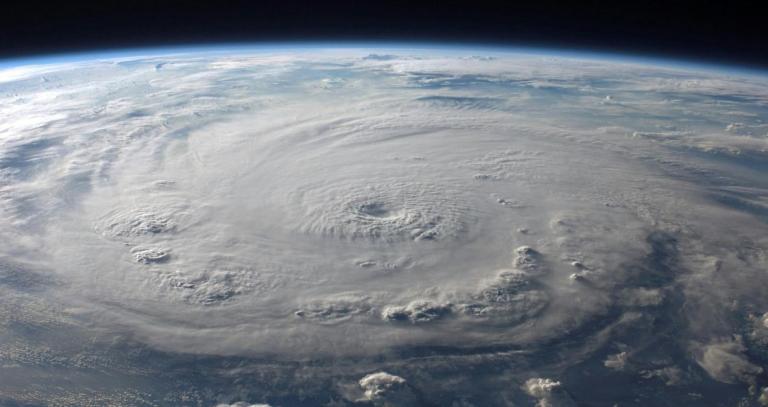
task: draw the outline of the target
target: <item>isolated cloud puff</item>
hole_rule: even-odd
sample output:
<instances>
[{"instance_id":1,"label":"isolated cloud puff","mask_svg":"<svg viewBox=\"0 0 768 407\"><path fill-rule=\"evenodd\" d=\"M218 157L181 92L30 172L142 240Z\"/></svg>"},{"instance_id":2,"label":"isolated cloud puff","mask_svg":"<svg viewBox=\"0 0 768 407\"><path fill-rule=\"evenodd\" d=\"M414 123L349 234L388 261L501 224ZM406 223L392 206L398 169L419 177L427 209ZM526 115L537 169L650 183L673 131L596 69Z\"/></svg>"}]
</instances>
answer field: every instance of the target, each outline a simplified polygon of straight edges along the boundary
<instances>
[{"instance_id":1,"label":"isolated cloud puff","mask_svg":"<svg viewBox=\"0 0 768 407\"><path fill-rule=\"evenodd\" d=\"M754 377L763 372L763 368L750 362L744 354L746 348L742 343L741 338L737 336L732 339L725 340L711 343L703 346L698 350L697 361L702 368L715 380L726 383L737 383L739 382L750 383L754 382Z\"/></svg>"},{"instance_id":2,"label":"isolated cloud puff","mask_svg":"<svg viewBox=\"0 0 768 407\"><path fill-rule=\"evenodd\" d=\"M408 386L404 378L384 372L377 372L365 376L358 382L363 391L364 399L372 402L377 406L387 406L387 407L416 405L416 397Z\"/></svg>"},{"instance_id":3,"label":"isolated cloud puff","mask_svg":"<svg viewBox=\"0 0 768 407\"><path fill-rule=\"evenodd\" d=\"M575 405L573 401L563 388L561 382L546 378L531 378L526 381L523 386L523 390L530 396L538 399L536 407L562 407Z\"/></svg>"}]
</instances>

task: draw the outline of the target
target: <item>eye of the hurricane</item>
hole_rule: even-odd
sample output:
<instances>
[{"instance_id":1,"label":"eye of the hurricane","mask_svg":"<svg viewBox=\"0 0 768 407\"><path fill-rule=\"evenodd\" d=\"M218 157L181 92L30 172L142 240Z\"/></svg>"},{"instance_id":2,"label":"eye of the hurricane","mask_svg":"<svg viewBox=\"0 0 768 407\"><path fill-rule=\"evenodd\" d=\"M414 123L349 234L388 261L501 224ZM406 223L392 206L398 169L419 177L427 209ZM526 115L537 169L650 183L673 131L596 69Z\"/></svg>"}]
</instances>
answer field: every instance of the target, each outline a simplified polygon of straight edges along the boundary
<instances>
[{"instance_id":1,"label":"eye of the hurricane","mask_svg":"<svg viewBox=\"0 0 768 407\"><path fill-rule=\"evenodd\" d=\"M404 211L403 209L392 208L384 203L378 202L371 203L367 203L363 204L358 207L358 212L362 215L369 217L383 219L388 219L400 217L403 215Z\"/></svg>"},{"instance_id":2,"label":"eye of the hurricane","mask_svg":"<svg viewBox=\"0 0 768 407\"><path fill-rule=\"evenodd\" d=\"M414 183L397 180L387 180L371 185L354 180L350 181L327 183L314 183L296 188L289 196L288 201L292 204L287 207L298 211L289 218L297 220L295 229L303 233L334 237L349 240L373 240L391 243L407 241L440 241L454 238L467 231L467 227L473 220L466 202L460 192L447 186L428 183Z\"/></svg>"}]
</instances>

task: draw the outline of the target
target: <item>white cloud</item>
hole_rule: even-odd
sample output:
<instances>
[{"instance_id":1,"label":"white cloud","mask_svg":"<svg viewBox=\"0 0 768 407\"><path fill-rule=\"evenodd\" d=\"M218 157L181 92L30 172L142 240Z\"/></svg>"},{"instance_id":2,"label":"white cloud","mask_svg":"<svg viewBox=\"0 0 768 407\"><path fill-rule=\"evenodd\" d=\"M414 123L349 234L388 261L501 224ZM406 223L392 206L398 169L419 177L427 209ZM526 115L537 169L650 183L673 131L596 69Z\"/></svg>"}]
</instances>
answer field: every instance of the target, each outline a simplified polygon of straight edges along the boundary
<instances>
[{"instance_id":1,"label":"white cloud","mask_svg":"<svg viewBox=\"0 0 768 407\"><path fill-rule=\"evenodd\" d=\"M749 362L744 353L746 349L741 342L741 338L737 337L730 340L726 340L715 342L705 345L698 350L697 361L699 364L713 379L726 383L736 383L740 382L749 383L753 383L756 375L760 374L763 370L761 367Z\"/></svg>"},{"instance_id":2,"label":"white cloud","mask_svg":"<svg viewBox=\"0 0 768 407\"><path fill-rule=\"evenodd\" d=\"M363 395L366 400L372 401L374 405L391 407L400 406L416 405L416 398L407 385L405 379L385 372L377 372L367 375L358 382L364 393Z\"/></svg>"},{"instance_id":3,"label":"white cloud","mask_svg":"<svg viewBox=\"0 0 768 407\"><path fill-rule=\"evenodd\" d=\"M609 369L622 370L626 367L628 356L628 352L621 352L616 354L610 355L607 358L604 362L604 366Z\"/></svg>"},{"instance_id":4,"label":"white cloud","mask_svg":"<svg viewBox=\"0 0 768 407\"><path fill-rule=\"evenodd\" d=\"M528 395L534 398L538 399L537 407L558 407L571 406L575 405L570 397L563 391L561 383L548 378L531 378L526 381L523 388Z\"/></svg>"}]
</instances>

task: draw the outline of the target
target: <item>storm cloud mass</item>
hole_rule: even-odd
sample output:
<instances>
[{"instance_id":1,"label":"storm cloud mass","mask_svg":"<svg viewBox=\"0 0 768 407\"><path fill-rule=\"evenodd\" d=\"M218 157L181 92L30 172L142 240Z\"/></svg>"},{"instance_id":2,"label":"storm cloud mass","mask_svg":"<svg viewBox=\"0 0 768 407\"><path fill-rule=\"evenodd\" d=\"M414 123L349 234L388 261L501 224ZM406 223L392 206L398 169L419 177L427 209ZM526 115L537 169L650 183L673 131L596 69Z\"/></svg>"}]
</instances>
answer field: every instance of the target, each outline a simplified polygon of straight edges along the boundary
<instances>
[{"instance_id":1,"label":"storm cloud mass","mask_svg":"<svg viewBox=\"0 0 768 407\"><path fill-rule=\"evenodd\" d=\"M384 406L757 405L768 403L768 77L691 67L496 51L343 48L205 52L83 60L47 65L25 65L0 71L0 370L0 405L157 405Z\"/></svg>"}]
</instances>

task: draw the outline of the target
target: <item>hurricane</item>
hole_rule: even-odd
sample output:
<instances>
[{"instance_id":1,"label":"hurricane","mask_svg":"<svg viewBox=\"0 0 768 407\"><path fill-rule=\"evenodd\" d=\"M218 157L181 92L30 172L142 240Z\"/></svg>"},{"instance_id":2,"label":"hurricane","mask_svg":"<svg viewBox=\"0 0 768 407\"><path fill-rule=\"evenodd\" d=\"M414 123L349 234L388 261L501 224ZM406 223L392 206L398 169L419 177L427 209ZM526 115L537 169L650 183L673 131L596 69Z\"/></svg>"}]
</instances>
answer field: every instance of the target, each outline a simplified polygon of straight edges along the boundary
<instances>
[{"instance_id":1,"label":"hurricane","mask_svg":"<svg viewBox=\"0 0 768 407\"><path fill-rule=\"evenodd\" d=\"M227 50L207 49L79 57L53 63L25 64L0 70L0 404L12 406L158 405L383 406L768 405L768 75L719 68L604 56L496 49L448 48L296 47Z\"/></svg>"}]
</instances>

